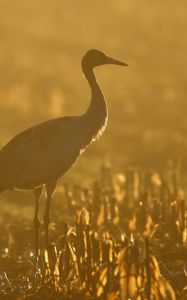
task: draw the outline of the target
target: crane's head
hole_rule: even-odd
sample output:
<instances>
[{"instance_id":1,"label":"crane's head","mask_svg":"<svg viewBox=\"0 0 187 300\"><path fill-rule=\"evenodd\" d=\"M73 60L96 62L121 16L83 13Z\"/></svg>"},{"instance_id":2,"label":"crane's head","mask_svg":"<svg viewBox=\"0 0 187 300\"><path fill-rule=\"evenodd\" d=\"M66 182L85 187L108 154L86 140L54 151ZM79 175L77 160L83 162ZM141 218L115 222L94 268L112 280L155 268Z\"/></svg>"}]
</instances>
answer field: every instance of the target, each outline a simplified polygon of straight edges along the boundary
<instances>
[{"instance_id":1,"label":"crane's head","mask_svg":"<svg viewBox=\"0 0 187 300\"><path fill-rule=\"evenodd\" d=\"M108 64L112 64L124 66L129 66L125 63L107 56L102 52L98 50L94 49L90 49L85 55L82 60L82 66L84 70L85 68L86 67L93 68L98 66Z\"/></svg>"}]
</instances>

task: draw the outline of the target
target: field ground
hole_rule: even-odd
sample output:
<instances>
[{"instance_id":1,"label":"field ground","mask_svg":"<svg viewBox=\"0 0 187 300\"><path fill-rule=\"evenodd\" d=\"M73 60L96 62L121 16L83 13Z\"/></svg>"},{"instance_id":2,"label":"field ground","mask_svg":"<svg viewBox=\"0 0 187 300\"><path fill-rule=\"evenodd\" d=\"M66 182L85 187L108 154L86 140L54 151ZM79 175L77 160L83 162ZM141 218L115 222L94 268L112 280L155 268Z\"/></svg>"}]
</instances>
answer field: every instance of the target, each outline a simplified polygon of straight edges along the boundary
<instances>
[{"instance_id":1,"label":"field ground","mask_svg":"<svg viewBox=\"0 0 187 300\"><path fill-rule=\"evenodd\" d=\"M17 133L34 124L63 115L78 114L85 110L89 102L90 92L81 72L80 66L81 58L88 49L93 48L100 49L109 55L128 63L129 67L125 69L113 66L104 66L95 71L108 104L109 114L108 127L100 140L89 148L72 170L63 179L59 185L51 209L52 222L50 232L52 244L48 252L43 251L43 231L41 227L41 255L36 269L34 253L32 220L33 216L34 200L31 192L4 192L0 197L0 299L6 300L39 299L96 299L119 300L186 299L187 258L186 254L187 228L186 196L187 188L187 107L186 101L187 57L187 35L186 0L177 1L173 0L158 1L140 0L105 0L101 1L89 0L64 1L60 0L0 0L0 148ZM107 165L111 159L112 170L107 166L100 171L100 165ZM44 199L42 199L41 217L44 209Z\"/></svg>"},{"instance_id":2,"label":"field ground","mask_svg":"<svg viewBox=\"0 0 187 300\"><path fill-rule=\"evenodd\" d=\"M129 168L121 172L115 172L108 166L102 167L97 181L90 181L89 186L65 184L61 185L53 202L51 213L52 222L50 228L51 245L47 252L44 248L44 238L43 231L41 227L41 254L36 268L33 241L34 233L32 222L31 206L23 206L23 199L17 200L17 207L10 200L1 216L0 228L1 232L0 263L0 271L1 299L54 299L153 299L186 299L187 271L187 217L186 200L180 184L180 168L170 165L161 172L150 170L149 172L139 168ZM15 192L14 198L19 199L19 193Z\"/></svg>"}]
</instances>

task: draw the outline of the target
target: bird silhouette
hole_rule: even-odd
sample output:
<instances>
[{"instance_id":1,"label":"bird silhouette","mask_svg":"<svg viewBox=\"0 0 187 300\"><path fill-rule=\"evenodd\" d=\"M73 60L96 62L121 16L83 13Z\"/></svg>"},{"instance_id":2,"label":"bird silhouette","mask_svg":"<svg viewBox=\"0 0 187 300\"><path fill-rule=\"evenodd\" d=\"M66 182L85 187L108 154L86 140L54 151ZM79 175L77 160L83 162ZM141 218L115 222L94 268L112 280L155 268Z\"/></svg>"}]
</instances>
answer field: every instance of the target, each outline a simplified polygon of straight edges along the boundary
<instances>
[{"instance_id":1,"label":"bird silhouette","mask_svg":"<svg viewBox=\"0 0 187 300\"><path fill-rule=\"evenodd\" d=\"M58 179L76 162L82 151L102 134L106 126L108 117L107 106L105 99L99 86L93 71L94 67L107 64L111 64L127 66L125 63L107 56L102 52L91 48L85 55L82 60L82 70L84 75L88 82L91 89L91 100L87 110L84 114L77 116L67 116L54 119L36 125L18 134L3 147L0 152L0 193L5 190L22 189L20 190L30 189L34 189L35 201L34 225L35 229L35 246L36 256L39 252L39 230L40 226L39 213L39 202L44 186L46 189L46 193L47 197L44 215L45 241L45 246L48 247L49 241L49 229L50 217L49 213L52 196L55 190Z\"/></svg>"}]
</instances>

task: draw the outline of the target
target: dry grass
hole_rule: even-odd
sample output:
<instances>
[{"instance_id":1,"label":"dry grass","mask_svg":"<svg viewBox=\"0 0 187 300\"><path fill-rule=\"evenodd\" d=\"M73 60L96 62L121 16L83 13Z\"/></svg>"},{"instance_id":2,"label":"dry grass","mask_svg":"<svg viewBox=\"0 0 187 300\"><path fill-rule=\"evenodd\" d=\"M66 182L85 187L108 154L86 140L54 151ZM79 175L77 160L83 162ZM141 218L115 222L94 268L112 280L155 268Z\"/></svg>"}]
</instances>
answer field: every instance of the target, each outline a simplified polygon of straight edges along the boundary
<instances>
[{"instance_id":1,"label":"dry grass","mask_svg":"<svg viewBox=\"0 0 187 300\"><path fill-rule=\"evenodd\" d=\"M118 299L122 300L131 299L137 300L148 299L186 299L186 276L187 218L186 204L181 188L179 178L179 168L171 166L161 172L152 170L148 172L138 169L132 168L120 173L115 173L108 167L102 167L100 179L87 188L77 185L72 187L65 183L62 196L66 204L65 211L71 221L69 224L64 223L64 217L60 213L56 214L57 223L51 225L51 232L52 242L48 250L45 250L41 243L41 253L36 265L32 246L29 246L32 231L30 226L24 221L24 229L10 225L6 230L3 222L1 225L3 234L1 252L1 299L17 299L18 295L24 299L83 299ZM29 240L23 242L23 235Z\"/></svg>"},{"instance_id":2,"label":"dry grass","mask_svg":"<svg viewBox=\"0 0 187 300\"><path fill-rule=\"evenodd\" d=\"M80 61L84 53L90 48L98 48L110 55L125 61L130 65L125 71L109 66L98 69L97 74L109 106L109 122L107 130L99 143L88 150L72 172L63 179L67 181L76 182L76 186L68 184L59 187L57 198L52 207L52 219L57 222L51 225L52 243L48 252L44 251L42 242L41 253L36 270L34 266L31 219L32 219L31 200L30 194L8 193L1 194L0 239L0 299L7 299L63 299L105 299L109 300L144 299L186 299L186 260L187 220L186 203L180 184L186 189L187 118L186 92L187 64L186 54L187 40L186 0L177 1L119 0L88 1L36 0L2 0L0 4L0 30L1 36L0 59L0 145L5 144L13 135L35 123L62 115L83 113L88 103L89 91L80 71ZM94 183L103 159L107 160L109 156L117 169L122 169L120 173L103 168L99 179ZM170 159L182 163L181 182L179 178L179 168L170 164ZM136 168L123 169L124 165L143 165L144 169ZM146 171L150 166L163 171ZM165 161L169 162L167 167L162 167Z\"/></svg>"}]
</instances>

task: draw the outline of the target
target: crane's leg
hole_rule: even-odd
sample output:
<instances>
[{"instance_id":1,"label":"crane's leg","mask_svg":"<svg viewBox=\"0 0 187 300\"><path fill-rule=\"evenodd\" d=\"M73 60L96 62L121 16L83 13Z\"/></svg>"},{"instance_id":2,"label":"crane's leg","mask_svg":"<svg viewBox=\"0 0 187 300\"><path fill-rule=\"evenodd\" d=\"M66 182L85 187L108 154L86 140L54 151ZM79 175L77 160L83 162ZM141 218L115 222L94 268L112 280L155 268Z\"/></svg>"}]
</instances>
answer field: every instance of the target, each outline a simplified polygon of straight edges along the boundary
<instances>
[{"instance_id":1,"label":"crane's leg","mask_svg":"<svg viewBox=\"0 0 187 300\"><path fill-rule=\"evenodd\" d=\"M49 212L50 208L51 200L56 187L57 181L58 180L54 180L47 183L46 184L47 201L46 204L44 215L44 220L45 236L45 245L46 249L48 249L49 241L49 230L50 216Z\"/></svg>"},{"instance_id":2,"label":"crane's leg","mask_svg":"<svg viewBox=\"0 0 187 300\"><path fill-rule=\"evenodd\" d=\"M37 258L39 254L39 229L41 225L39 218L39 204L40 198L42 194L43 188L43 186L41 186L34 189L34 191L35 201L36 199L35 206L34 220L35 234L35 252Z\"/></svg>"}]
</instances>

